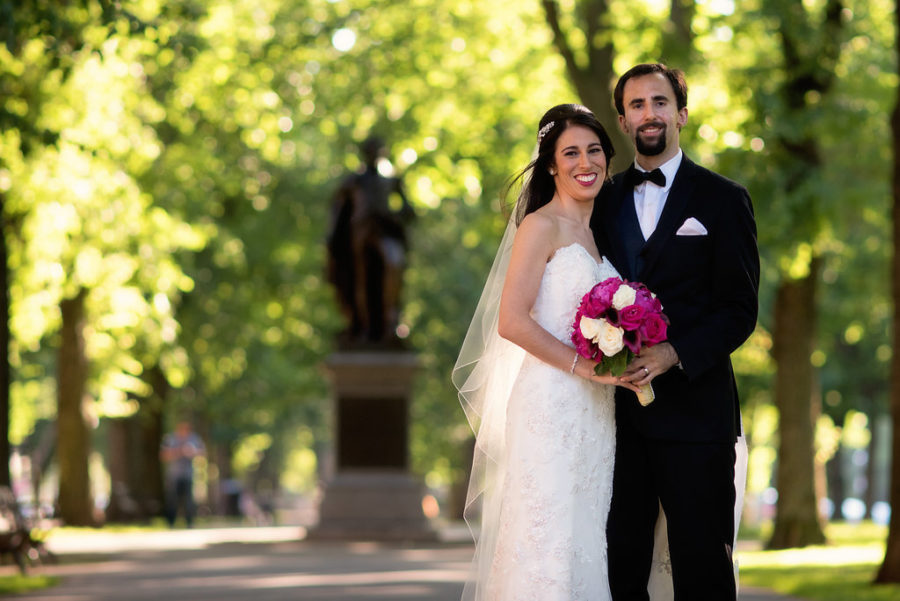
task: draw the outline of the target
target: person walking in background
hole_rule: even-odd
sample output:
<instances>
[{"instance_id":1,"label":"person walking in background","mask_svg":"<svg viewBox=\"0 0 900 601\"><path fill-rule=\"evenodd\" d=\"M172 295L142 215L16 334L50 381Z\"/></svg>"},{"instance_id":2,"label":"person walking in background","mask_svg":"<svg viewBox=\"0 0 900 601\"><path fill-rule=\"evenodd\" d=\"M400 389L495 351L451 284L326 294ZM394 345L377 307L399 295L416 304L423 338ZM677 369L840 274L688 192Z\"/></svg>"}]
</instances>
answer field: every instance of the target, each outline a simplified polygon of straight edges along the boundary
<instances>
[{"instance_id":1,"label":"person walking in background","mask_svg":"<svg viewBox=\"0 0 900 601\"><path fill-rule=\"evenodd\" d=\"M185 522L188 528L192 528L196 510L193 495L194 458L204 454L205 448L202 440L193 430L190 421L184 419L179 421L174 432L167 434L164 438L161 446L160 455L165 467L165 517L170 527L174 527L179 507L183 505Z\"/></svg>"}]
</instances>

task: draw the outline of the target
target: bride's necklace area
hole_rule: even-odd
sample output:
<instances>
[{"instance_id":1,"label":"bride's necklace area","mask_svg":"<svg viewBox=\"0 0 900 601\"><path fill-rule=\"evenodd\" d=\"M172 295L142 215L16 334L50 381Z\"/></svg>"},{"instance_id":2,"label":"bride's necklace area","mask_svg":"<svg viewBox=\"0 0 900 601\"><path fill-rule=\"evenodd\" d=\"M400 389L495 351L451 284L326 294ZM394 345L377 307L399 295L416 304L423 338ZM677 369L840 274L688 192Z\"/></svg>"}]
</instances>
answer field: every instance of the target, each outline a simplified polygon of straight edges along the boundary
<instances>
[{"instance_id":1,"label":"bride's necklace area","mask_svg":"<svg viewBox=\"0 0 900 601\"><path fill-rule=\"evenodd\" d=\"M561 246L567 246L573 242L579 244L595 261L602 262L602 257L594 256L595 245L592 231L589 224L590 220L590 211L586 216L579 211L577 217L570 216L570 213L575 213L578 208L579 201L571 199L570 203L563 202L557 193L551 201L556 201L556 206L553 207L553 214L555 218L567 224L567 229L571 235L571 242L561 244Z\"/></svg>"},{"instance_id":2,"label":"bride's necklace area","mask_svg":"<svg viewBox=\"0 0 900 601\"><path fill-rule=\"evenodd\" d=\"M551 200L551 202L556 202L553 213L557 218L575 225L579 231L589 237L593 237L589 226L591 211L589 210L584 214L578 206L581 202L571 198L568 202L564 202L557 192ZM591 210L593 205L591 203Z\"/></svg>"}]
</instances>

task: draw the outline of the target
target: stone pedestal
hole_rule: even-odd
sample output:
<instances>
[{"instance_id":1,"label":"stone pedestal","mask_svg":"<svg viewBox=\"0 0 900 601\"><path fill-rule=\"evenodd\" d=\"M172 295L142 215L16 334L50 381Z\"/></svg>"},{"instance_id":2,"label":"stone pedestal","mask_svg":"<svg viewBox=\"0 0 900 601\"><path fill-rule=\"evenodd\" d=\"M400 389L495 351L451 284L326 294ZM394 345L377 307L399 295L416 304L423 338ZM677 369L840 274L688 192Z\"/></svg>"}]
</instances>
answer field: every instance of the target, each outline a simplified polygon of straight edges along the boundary
<instances>
[{"instance_id":1,"label":"stone pedestal","mask_svg":"<svg viewBox=\"0 0 900 601\"><path fill-rule=\"evenodd\" d=\"M436 534L422 510L423 484L409 472L408 434L409 430L409 408L413 379L418 366L416 355L408 352L339 352L331 356L326 364L333 385L334 399L336 474L325 486L320 511L320 523L309 532L309 538L331 540L435 540Z\"/></svg>"}]
</instances>

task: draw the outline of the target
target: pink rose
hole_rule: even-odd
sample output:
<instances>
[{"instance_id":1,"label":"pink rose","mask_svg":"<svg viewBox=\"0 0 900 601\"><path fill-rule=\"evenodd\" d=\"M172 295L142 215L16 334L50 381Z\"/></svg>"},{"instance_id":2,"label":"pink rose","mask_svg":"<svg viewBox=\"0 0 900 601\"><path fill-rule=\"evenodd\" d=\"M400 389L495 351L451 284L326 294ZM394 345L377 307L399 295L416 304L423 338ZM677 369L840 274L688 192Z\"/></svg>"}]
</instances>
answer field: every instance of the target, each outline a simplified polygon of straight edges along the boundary
<instances>
[{"instance_id":1,"label":"pink rose","mask_svg":"<svg viewBox=\"0 0 900 601\"><path fill-rule=\"evenodd\" d=\"M623 308L618 314L618 325L626 330L634 330L639 328L647 314L647 310L641 305L637 304L633 304Z\"/></svg>"},{"instance_id":2,"label":"pink rose","mask_svg":"<svg viewBox=\"0 0 900 601\"><path fill-rule=\"evenodd\" d=\"M581 317L585 315L583 308L584 302L576 313L570 338L574 345L576 350L580 355L588 358L592 357L595 353L591 346L591 341L586 339L582 333L580 327Z\"/></svg>"},{"instance_id":3,"label":"pink rose","mask_svg":"<svg viewBox=\"0 0 900 601\"><path fill-rule=\"evenodd\" d=\"M593 344L582 335L577 328L572 334L571 339L575 347L577 353L582 356L593 360L597 355L598 351Z\"/></svg>"},{"instance_id":4,"label":"pink rose","mask_svg":"<svg viewBox=\"0 0 900 601\"><path fill-rule=\"evenodd\" d=\"M667 340L667 325L663 318L657 313L652 313L648 315L640 329L644 342L647 346L651 346Z\"/></svg>"},{"instance_id":5,"label":"pink rose","mask_svg":"<svg viewBox=\"0 0 900 601\"><path fill-rule=\"evenodd\" d=\"M660 313L662 310L662 306L659 300L652 295L644 286L636 295L635 304L639 305L645 309L646 313Z\"/></svg>"}]
</instances>

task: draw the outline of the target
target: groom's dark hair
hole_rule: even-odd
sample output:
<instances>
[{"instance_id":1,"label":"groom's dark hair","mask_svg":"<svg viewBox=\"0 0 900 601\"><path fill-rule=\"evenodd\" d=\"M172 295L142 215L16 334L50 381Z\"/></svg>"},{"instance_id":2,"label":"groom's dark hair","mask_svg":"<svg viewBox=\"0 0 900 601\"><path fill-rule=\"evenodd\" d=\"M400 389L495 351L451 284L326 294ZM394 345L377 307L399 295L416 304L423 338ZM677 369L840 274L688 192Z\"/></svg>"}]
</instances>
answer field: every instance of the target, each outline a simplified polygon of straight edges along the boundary
<instances>
[{"instance_id":1,"label":"groom's dark hair","mask_svg":"<svg viewBox=\"0 0 900 601\"><path fill-rule=\"evenodd\" d=\"M669 82L674 92L676 103L678 111L687 106L687 86L684 74L680 69L671 69L661 63L645 63L634 66L620 77L614 91L614 101L616 109L619 115L624 115L625 111L623 102L624 88L628 80L632 78L657 73L661 73Z\"/></svg>"}]
</instances>

